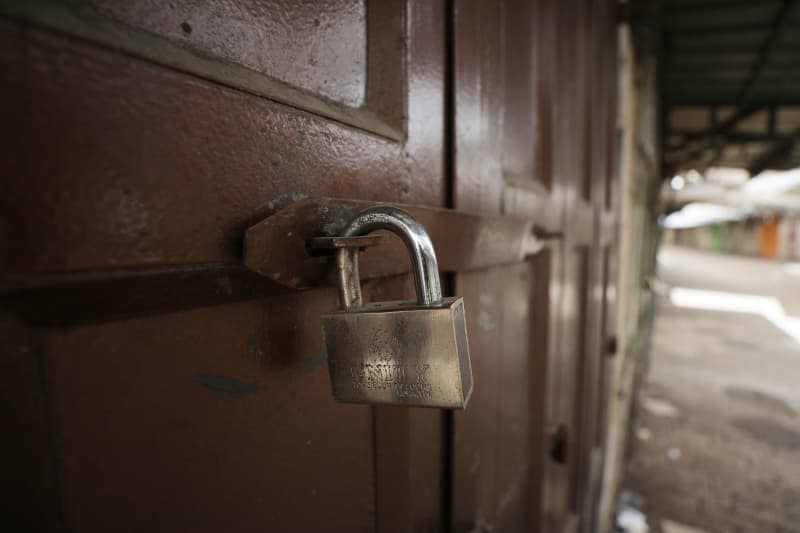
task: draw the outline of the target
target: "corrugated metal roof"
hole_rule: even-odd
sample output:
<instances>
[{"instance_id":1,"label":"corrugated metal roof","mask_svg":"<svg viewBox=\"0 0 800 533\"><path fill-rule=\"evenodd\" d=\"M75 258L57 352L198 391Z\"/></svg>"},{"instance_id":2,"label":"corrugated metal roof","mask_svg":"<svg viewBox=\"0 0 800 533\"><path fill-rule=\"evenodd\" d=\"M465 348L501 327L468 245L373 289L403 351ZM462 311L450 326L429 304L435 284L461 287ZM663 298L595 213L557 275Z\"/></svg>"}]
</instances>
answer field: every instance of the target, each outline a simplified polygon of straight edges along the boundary
<instances>
[{"instance_id":1,"label":"corrugated metal roof","mask_svg":"<svg viewBox=\"0 0 800 533\"><path fill-rule=\"evenodd\" d=\"M665 162L670 170L693 167L701 169L711 166L745 166L756 172L766 168L783 168L800 164L800 157L794 141L800 131L800 0L664 0L646 5L655 16L660 32L661 95L665 118L664 144Z\"/></svg>"}]
</instances>

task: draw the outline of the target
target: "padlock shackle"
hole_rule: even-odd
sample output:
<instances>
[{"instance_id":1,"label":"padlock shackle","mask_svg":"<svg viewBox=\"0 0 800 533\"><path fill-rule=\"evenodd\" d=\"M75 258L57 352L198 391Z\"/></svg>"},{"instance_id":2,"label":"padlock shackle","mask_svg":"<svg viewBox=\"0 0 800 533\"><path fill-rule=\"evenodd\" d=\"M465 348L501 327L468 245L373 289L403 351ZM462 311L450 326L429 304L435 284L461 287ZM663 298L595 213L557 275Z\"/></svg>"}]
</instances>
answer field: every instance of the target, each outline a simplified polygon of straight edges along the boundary
<instances>
[{"instance_id":1,"label":"padlock shackle","mask_svg":"<svg viewBox=\"0 0 800 533\"><path fill-rule=\"evenodd\" d=\"M345 237L362 236L381 229L388 230L398 235L406 245L410 256L418 303L427 306L438 304L442 301L442 294L437 260L433 245L427 232L417 219L404 210L392 206L380 205L363 210L351 221L344 233ZM340 248L337 253L338 286L341 304L343 309L361 306L362 300L358 266L358 248Z\"/></svg>"}]
</instances>

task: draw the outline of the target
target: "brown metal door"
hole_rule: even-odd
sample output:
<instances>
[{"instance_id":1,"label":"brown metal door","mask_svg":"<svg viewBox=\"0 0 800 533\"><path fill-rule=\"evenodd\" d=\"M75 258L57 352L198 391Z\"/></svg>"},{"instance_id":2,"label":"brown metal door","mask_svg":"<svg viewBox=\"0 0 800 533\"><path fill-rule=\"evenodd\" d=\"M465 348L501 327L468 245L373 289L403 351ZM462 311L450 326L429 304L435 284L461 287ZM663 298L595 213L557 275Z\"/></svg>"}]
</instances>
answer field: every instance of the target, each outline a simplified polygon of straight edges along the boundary
<instances>
[{"instance_id":1,"label":"brown metal door","mask_svg":"<svg viewBox=\"0 0 800 533\"><path fill-rule=\"evenodd\" d=\"M602 387L603 301L613 235L612 176L609 153L613 146L613 99L614 7L613 2L574 0L559 3L553 0L488 2L466 0L454 2L454 206L457 210L518 216L534 220L546 249L524 262L481 271L457 274L456 287L471 312L470 335L476 386L470 409L454 416L453 518L455 531L487 530L516 531L591 529L602 463L603 407L606 395Z\"/></svg>"},{"instance_id":2,"label":"brown metal door","mask_svg":"<svg viewBox=\"0 0 800 533\"><path fill-rule=\"evenodd\" d=\"M539 531L544 470L548 347L553 335L550 325L551 301L558 298L550 281L558 276L558 246L550 247L524 262L456 275L456 291L465 297L476 387L468 410L454 416L453 531ZM523 216L534 220L541 233L561 231L563 192L553 187L552 88L554 62L548 54L552 46L551 3L515 1L498 2L460 1L455 4L453 35L455 116L454 167L454 208L471 212Z\"/></svg>"},{"instance_id":3,"label":"brown metal door","mask_svg":"<svg viewBox=\"0 0 800 533\"><path fill-rule=\"evenodd\" d=\"M442 413L435 410L378 408L335 404L331 398L320 330L320 314L338 306L334 288L297 292L247 271L240 264L245 228L299 198L315 195L444 206L444 5L435 2L282 2L276 1L68 2L3 2L0 25L3 108L2 285L9 314L4 321L4 385L13 459L3 503L22 524L75 531L379 531L440 529L442 517ZM366 295L375 299L409 299L412 286L401 276L367 284Z\"/></svg>"},{"instance_id":4,"label":"brown metal door","mask_svg":"<svg viewBox=\"0 0 800 533\"><path fill-rule=\"evenodd\" d=\"M610 143L612 46L613 2L587 0L423 1L196 1L33 0L0 3L3 193L0 197L0 288L2 292L3 402L7 433L3 514L28 529L88 531L374 531L556 531L591 524L602 441L602 358L605 288L613 258ZM323 197L450 208L479 217L517 217L541 242L541 251L528 256L502 251L520 240L509 231L491 236L500 261L475 252L463 223L430 227L440 241L448 241L444 289L465 297L475 388L466 412L337 404L331 400L319 316L339 304L333 286L300 290L288 264L259 275L243 267L242 242L247 228L304 198ZM364 282L366 299L410 299L411 277L393 274Z\"/></svg>"}]
</instances>

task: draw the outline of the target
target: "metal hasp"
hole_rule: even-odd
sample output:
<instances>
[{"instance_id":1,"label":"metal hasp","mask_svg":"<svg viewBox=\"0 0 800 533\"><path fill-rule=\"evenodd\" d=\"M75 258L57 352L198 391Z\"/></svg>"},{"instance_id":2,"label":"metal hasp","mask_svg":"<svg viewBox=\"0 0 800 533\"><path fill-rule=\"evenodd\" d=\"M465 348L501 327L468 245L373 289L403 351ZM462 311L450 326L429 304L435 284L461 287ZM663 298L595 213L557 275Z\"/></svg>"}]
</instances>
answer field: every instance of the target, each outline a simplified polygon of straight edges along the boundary
<instances>
[{"instance_id":1,"label":"metal hasp","mask_svg":"<svg viewBox=\"0 0 800 533\"><path fill-rule=\"evenodd\" d=\"M246 268L286 287L299 290L336 285L338 281L327 257L336 253L336 249L356 246L367 252L358 255L361 280L403 274L409 272L408 252L398 239L386 239L377 246L382 236L378 234L358 237L345 237L344 233L349 223L363 210L380 204L367 201L333 198L314 197L300 200L289 204L247 229L244 242L243 261ZM476 215L427 206L394 205L413 216L425 229L435 246L438 263L443 270L457 272L484 269L523 261L554 242L558 226L557 220L538 227L532 219L506 216Z\"/></svg>"},{"instance_id":2,"label":"metal hasp","mask_svg":"<svg viewBox=\"0 0 800 533\"><path fill-rule=\"evenodd\" d=\"M379 302L363 305L358 270L358 247L340 248L337 252L337 272L341 309L324 314L322 322L334 399L341 402L385 404L464 409L472 391L472 378L463 301L460 297L442 298L437 261L432 243L424 227L409 213L393 206L376 206L360 212L346 228L344 237L361 236L380 229L390 230L402 238L410 254L417 296L417 302Z\"/></svg>"}]
</instances>

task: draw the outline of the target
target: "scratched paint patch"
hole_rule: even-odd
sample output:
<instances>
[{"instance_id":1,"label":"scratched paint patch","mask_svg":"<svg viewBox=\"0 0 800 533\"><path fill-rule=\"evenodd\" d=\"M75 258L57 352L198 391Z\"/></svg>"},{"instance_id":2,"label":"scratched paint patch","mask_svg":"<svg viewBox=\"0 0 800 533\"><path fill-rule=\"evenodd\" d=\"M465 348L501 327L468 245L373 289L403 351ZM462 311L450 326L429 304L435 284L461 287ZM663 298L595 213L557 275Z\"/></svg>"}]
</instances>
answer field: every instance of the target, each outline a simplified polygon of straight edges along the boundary
<instances>
[{"instance_id":1,"label":"scratched paint patch","mask_svg":"<svg viewBox=\"0 0 800 533\"><path fill-rule=\"evenodd\" d=\"M304 367L303 372L307 373L311 372L321 365L327 358L327 354L325 350L324 350L309 360L308 360Z\"/></svg>"},{"instance_id":2,"label":"scratched paint patch","mask_svg":"<svg viewBox=\"0 0 800 533\"><path fill-rule=\"evenodd\" d=\"M238 379L221 376L217 376L202 374L197 374L192 377L192 383L206 389L233 397L246 397L261 391L266 390L266 385L259 381L246 382Z\"/></svg>"}]
</instances>

